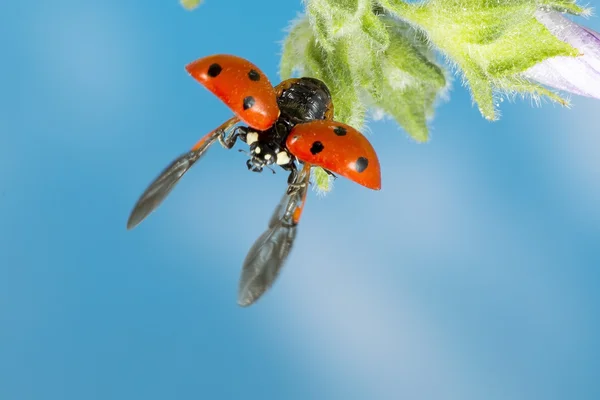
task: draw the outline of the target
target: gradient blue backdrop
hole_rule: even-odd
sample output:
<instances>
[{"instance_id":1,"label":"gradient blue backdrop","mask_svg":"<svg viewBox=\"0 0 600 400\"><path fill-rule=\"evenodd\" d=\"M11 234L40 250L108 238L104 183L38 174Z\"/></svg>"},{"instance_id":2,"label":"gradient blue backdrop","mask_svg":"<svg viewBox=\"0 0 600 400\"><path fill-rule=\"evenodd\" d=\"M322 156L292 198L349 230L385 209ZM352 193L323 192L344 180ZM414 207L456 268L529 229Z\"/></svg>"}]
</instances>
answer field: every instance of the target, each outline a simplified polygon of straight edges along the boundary
<instances>
[{"instance_id":1,"label":"gradient blue backdrop","mask_svg":"<svg viewBox=\"0 0 600 400\"><path fill-rule=\"evenodd\" d=\"M247 249L266 226L267 219L284 190L286 175L248 173L242 153L215 148L189 173L159 211L132 232L124 228L129 211L146 186L166 164L230 115L228 109L186 74L183 65L204 55L226 52L250 58L276 83L281 39L288 22L302 10L299 0L270 1L210 0L193 13L184 11L177 2L117 1L87 2L62 0L49 2L3 2L0 14L0 326L0 400L185 399L451 399L468 400L600 399L599 329L600 325L600 157L599 102L575 97L572 111L547 103L540 109L521 99L501 104L503 119L495 124L483 120L457 78L449 101L438 108L429 144L416 144L392 121L371 122L367 133L381 156L384 189L376 193L339 178L332 193L323 198L311 192L291 257L275 287L251 309L236 306L237 278ZM600 29L600 19L594 18L587 25Z\"/></svg>"}]
</instances>

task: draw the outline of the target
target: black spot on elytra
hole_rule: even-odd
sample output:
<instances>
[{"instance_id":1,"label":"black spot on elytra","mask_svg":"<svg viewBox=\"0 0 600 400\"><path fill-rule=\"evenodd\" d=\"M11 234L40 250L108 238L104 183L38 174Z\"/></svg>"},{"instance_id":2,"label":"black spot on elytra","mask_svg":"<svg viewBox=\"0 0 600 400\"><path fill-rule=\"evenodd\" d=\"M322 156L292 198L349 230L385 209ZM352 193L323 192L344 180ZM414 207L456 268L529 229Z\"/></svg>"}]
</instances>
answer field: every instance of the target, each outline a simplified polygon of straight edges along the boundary
<instances>
[{"instance_id":1,"label":"black spot on elytra","mask_svg":"<svg viewBox=\"0 0 600 400\"><path fill-rule=\"evenodd\" d=\"M356 160L355 165L355 170L360 173L362 173L368 166L368 159L364 157L360 157Z\"/></svg>"},{"instance_id":2,"label":"black spot on elytra","mask_svg":"<svg viewBox=\"0 0 600 400\"><path fill-rule=\"evenodd\" d=\"M210 65L208 69L208 75L213 78L218 76L221 72L222 71L222 67L217 63L214 63Z\"/></svg>"},{"instance_id":3,"label":"black spot on elytra","mask_svg":"<svg viewBox=\"0 0 600 400\"><path fill-rule=\"evenodd\" d=\"M252 69L248 72L248 76L251 81L259 81L260 79L260 75L256 70Z\"/></svg>"},{"instance_id":4,"label":"black spot on elytra","mask_svg":"<svg viewBox=\"0 0 600 400\"><path fill-rule=\"evenodd\" d=\"M315 141L312 145L310 149L310 152L314 155L318 154L319 153L324 149L324 145L319 141Z\"/></svg>"},{"instance_id":5,"label":"black spot on elytra","mask_svg":"<svg viewBox=\"0 0 600 400\"><path fill-rule=\"evenodd\" d=\"M246 110L250 108L255 104L255 100L254 97L250 96L248 96L243 99L243 109Z\"/></svg>"},{"instance_id":6,"label":"black spot on elytra","mask_svg":"<svg viewBox=\"0 0 600 400\"><path fill-rule=\"evenodd\" d=\"M346 128L345 128L341 126L336 126L333 130L336 135L339 136L345 136L347 132Z\"/></svg>"}]
</instances>

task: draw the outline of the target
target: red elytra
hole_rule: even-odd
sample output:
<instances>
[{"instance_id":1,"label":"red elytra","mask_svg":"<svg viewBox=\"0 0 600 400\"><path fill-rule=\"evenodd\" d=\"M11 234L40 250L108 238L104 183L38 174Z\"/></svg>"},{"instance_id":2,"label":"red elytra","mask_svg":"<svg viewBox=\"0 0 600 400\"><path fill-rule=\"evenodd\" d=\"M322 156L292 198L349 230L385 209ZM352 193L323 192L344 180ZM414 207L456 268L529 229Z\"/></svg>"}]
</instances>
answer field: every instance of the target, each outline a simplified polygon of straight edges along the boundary
<instances>
[{"instance_id":1,"label":"red elytra","mask_svg":"<svg viewBox=\"0 0 600 400\"><path fill-rule=\"evenodd\" d=\"M259 68L249 61L236 56L224 54L217 54L198 59L185 67L188 73L225 103L241 120L251 127L258 130L267 130L275 123L280 113L277 103L277 96L274 88L266 76Z\"/></svg>"},{"instance_id":2,"label":"red elytra","mask_svg":"<svg viewBox=\"0 0 600 400\"><path fill-rule=\"evenodd\" d=\"M293 155L303 162L322 167L347 178L370 189L377 190L381 189L381 174L379 161L375 150L366 138L359 131L348 125L330 120L316 120L310 122L296 125L290 133L286 141L286 146Z\"/></svg>"}]
</instances>

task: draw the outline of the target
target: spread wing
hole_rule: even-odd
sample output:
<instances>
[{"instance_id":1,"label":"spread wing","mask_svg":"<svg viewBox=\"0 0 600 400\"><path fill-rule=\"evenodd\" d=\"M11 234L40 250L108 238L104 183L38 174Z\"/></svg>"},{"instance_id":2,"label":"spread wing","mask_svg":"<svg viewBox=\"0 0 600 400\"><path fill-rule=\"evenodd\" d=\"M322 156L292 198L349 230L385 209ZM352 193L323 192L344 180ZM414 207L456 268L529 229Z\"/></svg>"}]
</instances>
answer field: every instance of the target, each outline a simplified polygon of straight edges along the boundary
<instances>
[{"instance_id":1,"label":"spread wing","mask_svg":"<svg viewBox=\"0 0 600 400\"><path fill-rule=\"evenodd\" d=\"M142 221L159 206L172 190L182 177L205 153L208 148L216 141L223 132L238 122L238 118L232 118L213 131L204 136L190 151L183 154L166 167L152 183L148 187L138 200L131 213L127 223L127 229L132 229Z\"/></svg>"},{"instance_id":2,"label":"spread wing","mask_svg":"<svg viewBox=\"0 0 600 400\"><path fill-rule=\"evenodd\" d=\"M258 300L271 286L276 279L290 252L296 235L296 230L305 202L309 184L310 172L310 166L306 163L304 168L298 175L295 181L291 184L275 210L268 224L268 228L256 241L251 248L244 262L239 284L238 299L238 304L242 306L249 306Z\"/></svg>"}]
</instances>

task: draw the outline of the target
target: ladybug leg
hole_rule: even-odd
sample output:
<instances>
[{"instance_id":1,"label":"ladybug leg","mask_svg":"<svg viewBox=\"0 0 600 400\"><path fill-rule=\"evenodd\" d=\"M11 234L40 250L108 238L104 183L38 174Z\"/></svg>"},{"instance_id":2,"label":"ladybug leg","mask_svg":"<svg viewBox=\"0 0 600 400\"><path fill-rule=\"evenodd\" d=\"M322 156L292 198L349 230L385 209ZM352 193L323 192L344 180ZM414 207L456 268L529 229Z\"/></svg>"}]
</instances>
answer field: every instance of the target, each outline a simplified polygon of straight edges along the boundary
<instances>
[{"instance_id":1,"label":"ladybug leg","mask_svg":"<svg viewBox=\"0 0 600 400\"><path fill-rule=\"evenodd\" d=\"M294 183L296 179L298 174L298 170L296 164L292 161L289 165L283 166L281 167L285 170L290 172L287 182L289 186L290 185Z\"/></svg>"},{"instance_id":2,"label":"ladybug leg","mask_svg":"<svg viewBox=\"0 0 600 400\"><path fill-rule=\"evenodd\" d=\"M288 185L287 193L290 195L303 189L308 185L306 184L311 182L303 183L305 182L297 183L293 182Z\"/></svg>"},{"instance_id":3,"label":"ladybug leg","mask_svg":"<svg viewBox=\"0 0 600 400\"><path fill-rule=\"evenodd\" d=\"M327 173L327 174L331 176L335 179L337 179L337 176L333 173L330 171L326 169L323 170Z\"/></svg>"},{"instance_id":4,"label":"ladybug leg","mask_svg":"<svg viewBox=\"0 0 600 400\"><path fill-rule=\"evenodd\" d=\"M308 190L308 186L310 183L310 176L311 164L305 164L302 171L298 175L297 181L299 181L299 183L294 182L299 188L297 192L293 192L293 196L296 196L297 201L294 207L289 209L292 219L292 223L294 227L299 223L305 204L307 194Z\"/></svg>"},{"instance_id":5,"label":"ladybug leg","mask_svg":"<svg viewBox=\"0 0 600 400\"><path fill-rule=\"evenodd\" d=\"M298 173L297 169L292 169L289 174L287 182L288 182L288 185L292 185L293 183L296 179Z\"/></svg>"},{"instance_id":6,"label":"ladybug leg","mask_svg":"<svg viewBox=\"0 0 600 400\"><path fill-rule=\"evenodd\" d=\"M219 137L219 141L223 147L227 149L231 149L235 144L238 138L239 138L245 142L246 140L246 136L248 132L248 128L243 126L237 126L228 136L226 131L222 131L221 135Z\"/></svg>"},{"instance_id":7,"label":"ladybug leg","mask_svg":"<svg viewBox=\"0 0 600 400\"><path fill-rule=\"evenodd\" d=\"M298 170L296 164L292 164L290 167L290 174L288 178L288 186L287 193L290 195L297 191L304 190L309 183L310 172L311 165L306 163L301 171ZM309 176L305 182L301 177L307 172Z\"/></svg>"},{"instance_id":8,"label":"ladybug leg","mask_svg":"<svg viewBox=\"0 0 600 400\"><path fill-rule=\"evenodd\" d=\"M226 133L236 124L240 121L238 117L232 117L214 130L210 133L198 141L191 149L190 154L198 152L205 146L206 138L211 137L218 138L219 142L220 142L225 146L223 142L225 136L226 138Z\"/></svg>"}]
</instances>

